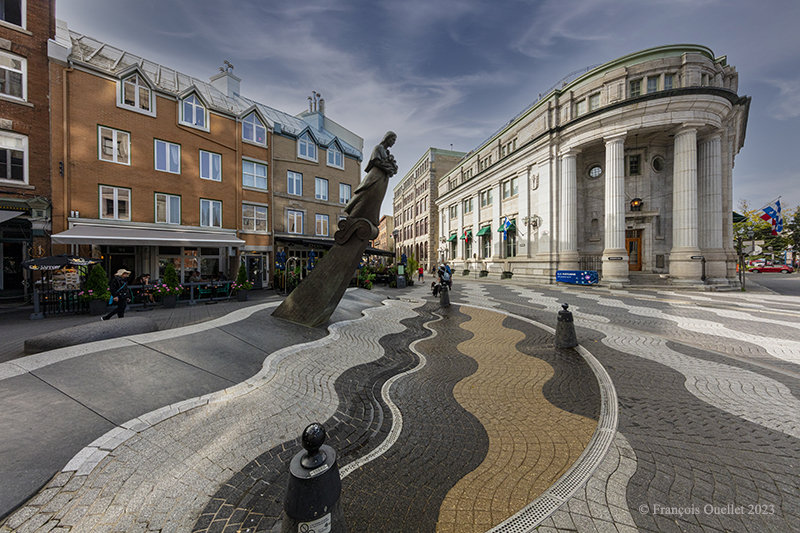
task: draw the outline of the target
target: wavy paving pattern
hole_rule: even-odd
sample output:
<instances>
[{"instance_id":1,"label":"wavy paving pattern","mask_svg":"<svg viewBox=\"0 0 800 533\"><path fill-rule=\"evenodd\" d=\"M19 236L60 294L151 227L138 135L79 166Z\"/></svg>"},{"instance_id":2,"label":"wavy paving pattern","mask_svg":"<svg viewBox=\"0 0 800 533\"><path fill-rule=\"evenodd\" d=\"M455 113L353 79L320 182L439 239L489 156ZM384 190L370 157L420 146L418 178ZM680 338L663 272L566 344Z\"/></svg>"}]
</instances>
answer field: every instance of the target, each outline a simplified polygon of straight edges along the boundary
<instances>
[{"instance_id":1,"label":"wavy paving pattern","mask_svg":"<svg viewBox=\"0 0 800 533\"><path fill-rule=\"evenodd\" d=\"M384 350L384 356L375 361L357 366L344 372L334 384L340 403L336 413L323 423L328 435L327 443L337 451L339 465L346 465L384 442L392 425L392 416L380 394L381 387L389 378L416 366L418 360L406 347L410 343L431 333L421 326L433 318L427 309L417 309L420 315L400 321L407 330L380 338L378 342ZM252 461L220 488L204 510L194 527L193 532L234 530L269 531L279 523L288 479L288 462L301 448L299 437L280 444Z\"/></svg>"},{"instance_id":2,"label":"wavy paving pattern","mask_svg":"<svg viewBox=\"0 0 800 533\"><path fill-rule=\"evenodd\" d=\"M597 424L594 420L559 409L545 399L542 389L555 373L552 366L540 359L523 354L515 346L526 338L523 333L503 325L504 316L484 310L461 308L472 319L460 327L474 334L472 338L458 345L458 350L478 362L477 371L457 384L454 390L455 399L480 420L489 435L489 448L486 458L479 467L460 480L448 494L442 505L437 531L484 531L510 517L540 495L566 471L585 449Z\"/></svg>"},{"instance_id":3,"label":"wavy paving pattern","mask_svg":"<svg viewBox=\"0 0 800 533\"><path fill-rule=\"evenodd\" d=\"M131 436L109 444L98 444L97 450L104 453L103 458L87 473L63 472L39 496L10 517L4 528L32 531L41 526L48 530L55 527L85 531L130 531L191 530L198 518L198 510L205 508L220 486L228 482L255 457L298 435L308 423L333 417L340 403L333 383L348 369L377 360L383 356L384 350L374 339L404 331L402 320L415 316L412 304L393 300L382 307L365 310L364 318L332 325L331 335L318 341L277 351L269 357L260 373L238 386L164 409L157 417L137 419L125 425ZM347 343L337 341L347 337Z\"/></svg>"}]
</instances>

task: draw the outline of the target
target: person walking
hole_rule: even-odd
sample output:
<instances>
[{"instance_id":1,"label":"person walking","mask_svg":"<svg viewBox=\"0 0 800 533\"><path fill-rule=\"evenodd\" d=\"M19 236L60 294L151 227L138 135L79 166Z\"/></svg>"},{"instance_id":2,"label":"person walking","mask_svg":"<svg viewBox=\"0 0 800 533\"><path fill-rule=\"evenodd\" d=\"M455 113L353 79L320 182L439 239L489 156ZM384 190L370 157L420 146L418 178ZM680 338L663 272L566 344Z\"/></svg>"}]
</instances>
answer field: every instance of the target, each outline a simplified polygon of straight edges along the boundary
<instances>
[{"instance_id":1,"label":"person walking","mask_svg":"<svg viewBox=\"0 0 800 533\"><path fill-rule=\"evenodd\" d=\"M420 282L424 282L424 269L421 265L418 269L418 281Z\"/></svg>"},{"instance_id":2,"label":"person walking","mask_svg":"<svg viewBox=\"0 0 800 533\"><path fill-rule=\"evenodd\" d=\"M101 321L110 320L115 314L123 319L125 310L132 297L132 293L127 283L127 279L132 273L124 268L117 271L114 278L111 283L110 290L114 301L117 305L116 309L103 317L101 317Z\"/></svg>"}]
</instances>

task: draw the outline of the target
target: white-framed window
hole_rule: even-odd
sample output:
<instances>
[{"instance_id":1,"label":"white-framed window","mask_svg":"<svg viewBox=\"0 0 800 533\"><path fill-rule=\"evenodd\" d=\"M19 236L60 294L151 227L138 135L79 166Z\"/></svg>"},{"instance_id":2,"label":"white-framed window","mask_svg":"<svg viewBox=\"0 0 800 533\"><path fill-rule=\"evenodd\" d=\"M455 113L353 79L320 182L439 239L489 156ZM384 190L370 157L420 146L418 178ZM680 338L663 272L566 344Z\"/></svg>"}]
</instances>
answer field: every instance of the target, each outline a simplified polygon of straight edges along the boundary
<instances>
[{"instance_id":1,"label":"white-framed window","mask_svg":"<svg viewBox=\"0 0 800 533\"><path fill-rule=\"evenodd\" d=\"M665 74L664 77L664 90L670 90L674 88L674 75L672 74Z\"/></svg>"},{"instance_id":2,"label":"white-framed window","mask_svg":"<svg viewBox=\"0 0 800 533\"><path fill-rule=\"evenodd\" d=\"M304 133L299 137L297 142L298 150L298 157L317 162L317 146L311 137L308 133Z\"/></svg>"},{"instance_id":3,"label":"white-framed window","mask_svg":"<svg viewBox=\"0 0 800 533\"><path fill-rule=\"evenodd\" d=\"M121 188L101 185L99 188L100 204L100 219L125 220L131 220L130 203L131 190L126 188Z\"/></svg>"},{"instance_id":4,"label":"white-framed window","mask_svg":"<svg viewBox=\"0 0 800 533\"><path fill-rule=\"evenodd\" d=\"M329 236L329 216L322 214L316 214L316 236Z\"/></svg>"},{"instance_id":5,"label":"white-framed window","mask_svg":"<svg viewBox=\"0 0 800 533\"><path fill-rule=\"evenodd\" d=\"M150 88L139 73L130 76L122 80L122 91L120 103L125 106L146 112L151 114L152 106L152 92Z\"/></svg>"},{"instance_id":6,"label":"white-framed window","mask_svg":"<svg viewBox=\"0 0 800 533\"><path fill-rule=\"evenodd\" d=\"M345 169L344 168L343 154L342 153L335 144L331 144L327 149L327 165L330 166L341 169Z\"/></svg>"},{"instance_id":7,"label":"white-framed window","mask_svg":"<svg viewBox=\"0 0 800 533\"><path fill-rule=\"evenodd\" d=\"M287 193L293 195L302 196L302 175L303 174L291 171L287 171Z\"/></svg>"},{"instance_id":8,"label":"white-framed window","mask_svg":"<svg viewBox=\"0 0 800 533\"><path fill-rule=\"evenodd\" d=\"M491 245L491 236L488 232L481 237L481 242L482 258L490 258L492 254Z\"/></svg>"},{"instance_id":9,"label":"white-framed window","mask_svg":"<svg viewBox=\"0 0 800 533\"><path fill-rule=\"evenodd\" d=\"M178 174L180 174L180 145L156 139L154 141L155 145L154 149L155 169L160 171Z\"/></svg>"},{"instance_id":10,"label":"white-framed window","mask_svg":"<svg viewBox=\"0 0 800 533\"><path fill-rule=\"evenodd\" d=\"M634 80L629 82L629 97L636 97L641 95L641 91L642 79Z\"/></svg>"},{"instance_id":11,"label":"white-framed window","mask_svg":"<svg viewBox=\"0 0 800 533\"><path fill-rule=\"evenodd\" d=\"M451 220L457 218L458 214L458 207L457 205L453 205L449 207L449 215Z\"/></svg>"},{"instance_id":12,"label":"white-framed window","mask_svg":"<svg viewBox=\"0 0 800 533\"><path fill-rule=\"evenodd\" d=\"M254 111L242 120L242 139L262 145L266 145L267 141L266 134L266 128L258 117Z\"/></svg>"},{"instance_id":13,"label":"white-framed window","mask_svg":"<svg viewBox=\"0 0 800 533\"><path fill-rule=\"evenodd\" d=\"M214 200L202 199L200 201L200 226L205 227L213 227L222 228L222 219L221 215L222 211L222 202Z\"/></svg>"},{"instance_id":14,"label":"white-framed window","mask_svg":"<svg viewBox=\"0 0 800 533\"><path fill-rule=\"evenodd\" d=\"M27 100L27 63L26 59L4 52L0 52L0 94L22 100ZM0 6L2 6L2 1L0 1Z\"/></svg>"},{"instance_id":15,"label":"white-framed window","mask_svg":"<svg viewBox=\"0 0 800 533\"><path fill-rule=\"evenodd\" d=\"M510 197L518 194L518 178L515 177L502 183L502 191L503 199L506 199Z\"/></svg>"},{"instance_id":16,"label":"white-framed window","mask_svg":"<svg viewBox=\"0 0 800 533\"><path fill-rule=\"evenodd\" d=\"M180 224L181 212L181 196L160 193L155 193L155 222L167 224Z\"/></svg>"},{"instance_id":17,"label":"white-framed window","mask_svg":"<svg viewBox=\"0 0 800 533\"><path fill-rule=\"evenodd\" d=\"M586 113L587 102L586 99L582 99L576 103L576 116L579 116Z\"/></svg>"},{"instance_id":18,"label":"white-framed window","mask_svg":"<svg viewBox=\"0 0 800 533\"><path fill-rule=\"evenodd\" d=\"M600 107L600 93L596 93L589 96L588 101L588 111L594 111Z\"/></svg>"},{"instance_id":19,"label":"white-framed window","mask_svg":"<svg viewBox=\"0 0 800 533\"><path fill-rule=\"evenodd\" d=\"M24 184L28 183L28 137L2 132L0 135L0 182L11 182Z\"/></svg>"},{"instance_id":20,"label":"white-framed window","mask_svg":"<svg viewBox=\"0 0 800 533\"><path fill-rule=\"evenodd\" d=\"M100 160L122 164L130 165L130 133L101 126L98 126L98 156Z\"/></svg>"},{"instance_id":21,"label":"white-framed window","mask_svg":"<svg viewBox=\"0 0 800 533\"><path fill-rule=\"evenodd\" d=\"M350 201L351 197L351 185L342 183L340 183L339 190L339 202L342 204L346 204Z\"/></svg>"},{"instance_id":22,"label":"white-framed window","mask_svg":"<svg viewBox=\"0 0 800 533\"><path fill-rule=\"evenodd\" d=\"M208 129L207 122L207 111L195 93L182 100L182 123L206 130Z\"/></svg>"},{"instance_id":23,"label":"white-framed window","mask_svg":"<svg viewBox=\"0 0 800 533\"><path fill-rule=\"evenodd\" d=\"M215 181L221 181L221 155L216 153L200 150L200 178Z\"/></svg>"},{"instance_id":24,"label":"white-framed window","mask_svg":"<svg viewBox=\"0 0 800 533\"><path fill-rule=\"evenodd\" d=\"M243 186L248 187L252 187L260 189L267 190L268 186L267 177L267 165L262 163L258 163L254 161L242 160Z\"/></svg>"},{"instance_id":25,"label":"white-framed window","mask_svg":"<svg viewBox=\"0 0 800 533\"><path fill-rule=\"evenodd\" d=\"M288 210L287 217L287 233L294 234L303 234L303 211Z\"/></svg>"},{"instance_id":26,"label":"white-framed window","mask_svg":"<svg viewBox=\"0 0 800 533\"><path fill-rule=\"evenodd\" d=\"M0 3L0 20L4 21L4 22L25 28L26 26L26 0L2 0Z\"/></svg>"},{"instance_id":27,"label":"white-framed window","mask_svg":"<svg viewBox=\"0 0 800 533\"><path fill-rule=\"evenodd\" d=\"M493 196L492 189L488 189L480 193L480 201L481 207L486 207L493 204Z\"/></svg>"},{"instance_id":28,"label":"white-framed window","mask_svg":"<svg viewBox=\"0 0 800 533\"><path fill-rule=\"evenodd\" d=\"M242 214L243 214L242 226L244 230L263 232L268 232L268 208L264 206L248 204L243 204Z\"/></svg>"},{"instance_id":29,"label":"white-framed window","mask_svg":"<svg viewBox=\"0 0 800 533\"><path fill-rule=\"evenodd\" d=\"M319 200L323 200L327 201L329 196L329 183L327 179L316 177L315 182L315 198Z\"/></svg>"},{"instance_id":30,"label":"white-framed window","mask_svg":"<svg viewBox=\"0 0 800 533\"><path fill-rule=\"evenodd\" d=\"M659 78L657 77L648 77L647 80L647 93L653 93L658 91L659 89Z\"/></svg>"},{"instance_id":31,"label":"white-framed window","mask_svg":"<svg viewBox=\"0 0 800 533\"><path fill-rule=\"evenodd\" d=\"M464 214L470 213L473 211L474 207L474 199L471 197L465 200L464 201L464 206L463 210Z\"/></svg>"}]
</instances>

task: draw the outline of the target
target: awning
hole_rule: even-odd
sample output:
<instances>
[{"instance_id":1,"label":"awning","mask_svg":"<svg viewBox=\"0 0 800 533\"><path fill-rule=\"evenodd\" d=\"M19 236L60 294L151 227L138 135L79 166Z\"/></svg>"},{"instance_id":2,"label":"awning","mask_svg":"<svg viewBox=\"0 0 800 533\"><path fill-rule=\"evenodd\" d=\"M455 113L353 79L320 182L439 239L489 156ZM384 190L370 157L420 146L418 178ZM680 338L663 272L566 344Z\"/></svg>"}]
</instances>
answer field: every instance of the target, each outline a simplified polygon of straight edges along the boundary
<instances>
[{"instance_id":1,"label":"awning","mask_svg":"<svg viewBox=\"0 0 800 533\"><path fill-rule=\"evenodd\" d=\"M448 242L453 242L457 240L457 236L454 232L447 241Z\"/></svg>"},{"instance_id":2,"label":"awning","mask_svg":"<svg viewBox=\"0 0 800 533\"><path fill-rule=\"evenodd\" d=\"M485 226L480 229L476 235L477 236L482 236L491 235L491 230L490 226Z\"/></svg>"},{"instance_id":3,"label":"awning","mask_svg":"<svg viewBox=\"0 0 800 533\"><path fill-rule=\"evenodd\" d=\"M124 245L129 246L133 245L152 246L158 245L171 246L201 246L212 247L241 246L245 244L244 240L237 238L234 234L153 229L116 227L112 226L90 225L77 225L65 231L52 236L52 242L62 244Z\"/></svg>"},{"instance_id":4,"label":"awning","mask_svg":"<svg viewBox=\"0 0 800 533\"><path fill-rule=\"evenodd\" d=\"M746 221L748 217L744 215L742 215L736 212L733 212L733 221L734 223L738 223Z\"/></svg>"},{"instance_id":5,"label":"awning","mask_svg":"<svg viewBox=\"0 0 800 533\"><path fill-rule=\"evenodd\" d=\"M462 240L466 240L472 237L472 232L473 231L469 230L465 233L467 234L462 234L461 238Z\"/></svg>"},{"instance_id":6,"label":"awning","mask_svg":"<svg viewBox=\"0 0 800 533\"><path fill-rule=\"evenodd\" d=\"M15 211L0 209L0 224L15 217L25 214L25 211Z\"/></svg>"},{"instance_id":7,"label":"awning","mask_svg":"<svg viewBox=\"0 0 800 533\"><path fill-rule=\"evenodd\" d=\"M504 225L502 223L500 227L499 227L497 231L500 232L506 231L509 232L516 232L517 228L516 229L515 219L510 221L510 226L506 229Z\"/></svg>"}]
</instances>

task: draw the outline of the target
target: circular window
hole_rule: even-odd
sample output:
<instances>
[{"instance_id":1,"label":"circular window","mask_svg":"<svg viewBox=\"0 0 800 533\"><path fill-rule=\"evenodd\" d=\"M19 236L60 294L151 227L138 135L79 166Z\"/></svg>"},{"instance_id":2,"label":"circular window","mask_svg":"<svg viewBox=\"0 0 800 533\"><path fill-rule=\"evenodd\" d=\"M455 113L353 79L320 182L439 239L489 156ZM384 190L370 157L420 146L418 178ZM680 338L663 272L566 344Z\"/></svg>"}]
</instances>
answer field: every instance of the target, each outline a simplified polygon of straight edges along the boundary
<instances>
[{"instance_id":1,"label":"circular window","mask_svg":"<svg viewBox=\"0 0 800 533\"><path fill-rule=\"evenodd\" d=\"M600 177L603 173L603 168L599 165L592 165L588 171L588 175L590 179L596 179Z\"/></svg>"},{"instance_id":2,"label":"circular window","mask_svg":"<svg viewBox=\"0 0 800 533\"><path fill-rule=\"evenodd\" d=\"M660 156L657 156L653 158L652 163L652 167L655 172L661 172L665 167L665 163L664 158Z\"/></svg>"}]
</instances>

